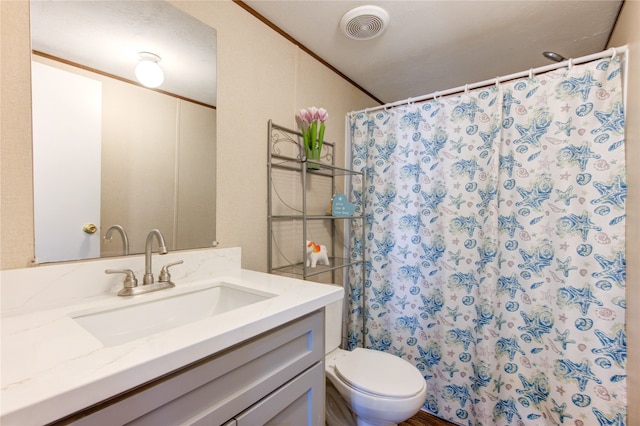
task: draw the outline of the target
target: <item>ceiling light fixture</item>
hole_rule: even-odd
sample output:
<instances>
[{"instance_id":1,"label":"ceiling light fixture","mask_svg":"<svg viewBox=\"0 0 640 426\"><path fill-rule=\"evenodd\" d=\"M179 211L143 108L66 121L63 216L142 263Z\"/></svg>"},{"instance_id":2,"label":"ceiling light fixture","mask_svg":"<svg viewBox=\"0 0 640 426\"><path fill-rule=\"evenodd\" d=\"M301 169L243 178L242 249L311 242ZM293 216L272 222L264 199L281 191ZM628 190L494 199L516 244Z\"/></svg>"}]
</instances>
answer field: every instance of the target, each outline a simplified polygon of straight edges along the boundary
<instances>
[{"instance_id":1,"label":"ceiling light fixture","mask_svg":"<svg viewBox=\"0 0 640 426\"><path fill-rule=\"evenodd\" d=\"M159 56L148 52L140 52L139 55L140 60L135 68L135 75L139 82L146 87L155 88L161 85L164 80L164 74L158 63L161 59Z\"/></svg>"},{"instance_id":2,"label":"ceiling light fixture","mask_svg":"<svg viewBox=\"0 0 640 426\"><path fill-rule=\"evenodd\" d=\"M380 7L371 5L366 5L352 9L344 14L340 22L340 26L344 34L352 39L361 40L368 40L378 36L385 30L389 20L388 12Z\"/></svg>"},{"instance_id":3,"label":"ceiling light fixture","mask_svg":"<svg viewBox=\"0 0 640 426\"><path fill-rule=\"evenodd\" d=\"M546 57L546 58L556 62L561 62L567 60L563 56L557 53L549 51L545 51L544 53L543 51L543 56Z\"/></svg>"}]
</instances>

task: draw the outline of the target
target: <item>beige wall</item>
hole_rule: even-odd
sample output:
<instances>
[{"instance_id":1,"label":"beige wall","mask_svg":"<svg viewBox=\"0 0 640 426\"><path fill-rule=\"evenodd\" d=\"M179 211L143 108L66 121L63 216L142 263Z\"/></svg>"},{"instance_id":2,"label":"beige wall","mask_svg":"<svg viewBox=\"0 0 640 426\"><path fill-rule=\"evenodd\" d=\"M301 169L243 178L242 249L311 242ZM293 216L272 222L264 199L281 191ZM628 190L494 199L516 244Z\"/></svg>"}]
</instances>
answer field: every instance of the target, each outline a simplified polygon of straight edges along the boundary
<instances>
[{"instance_id":1,"label":"beige wall","mask_svg":"<svg viewBox=\"0 0 640 426\"><path fill-rule=\"evenodd\" d=\"M628 383L627 387L628 425L640 425L640 254L640 170L638 166L640 160L640 0L626 0L610 41L610 47L628 45L629 51L626 122L627 200L626 236L627 252L627 363Z\"/></svg>"},{"instance_id":2,"label":"beige wall","mask_svg":"<svg viewBox=\"0 0 640 426\"><path fill-rule=\"evenodd\" d=\"M105 234L107 226L121 224L128 233L131 253L144 253L146 236L150 229L156 228L162 231L170 251L179 248L209 247L214 239L215 199L215 138L208 135L215 134L215 110L143 88L104 77L103 83L102 181L101 202L101 234ZM102 240L101 255L121 255L120 237L116 236L110 244ZM192 223L193 228L183 226L185 221Z\"/></svg>"},{"instance_id":3,"label":"beige wall","mask_svg":"<svg viewBox=\"0 0 640 426\"><path fill-rule=\"evenodd\" d=\"M344 117L347 112L375 105L374 101L229 0L173 2L179 7L218 31L218 162L217 179L218 183L216 237L223 247L241 246L243 250L243 268L266 271L266 190L266 125L269 118L282 125L295 128L295 112L301 108L313 105L325 107L330 113L326 138L339 143L339 162L344 162ZM0 114L1 123L0 218L0 269L27 267L33 257L33 233L31 163L30 94L30 61L28 1L0 1L1 41L0 71L2 94Z\"/></svg>"},{"instance_id":4,"label":"beige wall","mask_svg":"<svg viewBox=\"0 0 640 426\"><path fill-rule=\"evenodd\" d=\"M4 269L28 266L34 254L32 183L31 117L30 96L30 53L28 3L24 2L0 1L0 268Z\"/></svg>"}]
</instances>

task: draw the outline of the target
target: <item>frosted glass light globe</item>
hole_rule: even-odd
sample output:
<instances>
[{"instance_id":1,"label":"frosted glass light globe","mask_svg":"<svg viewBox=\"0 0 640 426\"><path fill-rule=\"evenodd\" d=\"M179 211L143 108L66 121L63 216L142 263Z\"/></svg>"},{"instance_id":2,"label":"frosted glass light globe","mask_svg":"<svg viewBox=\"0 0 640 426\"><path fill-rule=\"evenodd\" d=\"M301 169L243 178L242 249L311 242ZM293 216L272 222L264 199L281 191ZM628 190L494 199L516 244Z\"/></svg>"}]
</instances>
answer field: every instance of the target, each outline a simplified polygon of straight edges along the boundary
<instances>
[{"instance_id":1,"label":"frosted glass light globe","mask_svg":"<svg viewBox=\"0 0 640 426\"><path fill-rule=\"evenodd\" d=\"M140 83L146 87L155 88L161 85L164 80L164 74L157 61L144 58L136 65L135 72L136 77ZM158 60L160 59L156 56Z\"/></svg>"}]
</instances>

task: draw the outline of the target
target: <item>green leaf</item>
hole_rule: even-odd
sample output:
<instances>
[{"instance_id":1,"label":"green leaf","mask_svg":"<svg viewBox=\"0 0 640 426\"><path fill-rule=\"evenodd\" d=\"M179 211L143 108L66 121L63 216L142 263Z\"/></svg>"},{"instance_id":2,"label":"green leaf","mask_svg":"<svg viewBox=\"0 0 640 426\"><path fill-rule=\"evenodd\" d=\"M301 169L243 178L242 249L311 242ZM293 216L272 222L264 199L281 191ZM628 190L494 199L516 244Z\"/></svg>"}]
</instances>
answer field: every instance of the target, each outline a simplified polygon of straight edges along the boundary
<instances>
[{"instance_id":1,"label":"green leaf","mask_svg":"<svg viewBox=\"0 0 640 426\"><path fill-rule=\"evenodd\" d=\"M309 133L307 129L305 129L302 131L304 147L307 152L310 148L310 142Z\"/></svg>"},{"instance_id":2,"label":"green leaf","mask_svg":"<svg viewBox=\"0 0 640 426\"><path fill-rule=\"evenodd\" d=\"M311 125L310 135L311 149L315 151L316 146L317 134L317 121L314 120Z\"/></svg>"},{"instance_id":3,"label":"green leaf","mask_svg":"<svg viewBox=\"0 0 640 426\"><path fill-rule=\"evenodd\" d=\"M318 158L319 158L321 153L323 142L325 130L325 125L323 121L320 126L318 140Z\"/></svg>"}]
</instances>

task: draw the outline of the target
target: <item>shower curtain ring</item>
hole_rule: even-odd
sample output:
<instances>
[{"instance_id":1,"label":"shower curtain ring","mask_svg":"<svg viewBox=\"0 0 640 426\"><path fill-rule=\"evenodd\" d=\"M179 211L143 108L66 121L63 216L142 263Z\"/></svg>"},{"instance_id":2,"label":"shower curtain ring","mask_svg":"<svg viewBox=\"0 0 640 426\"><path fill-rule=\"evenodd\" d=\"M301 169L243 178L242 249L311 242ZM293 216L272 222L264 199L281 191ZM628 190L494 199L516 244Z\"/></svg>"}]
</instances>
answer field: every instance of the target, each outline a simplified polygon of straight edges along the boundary
<instances>
[{"instance_id":1,"label":"shower curtain ring","mask_svg":"<svg viewBox=\"0 0 640 426\"><path fill-rule=\"evenodd\" d=\"M465 95L469 96L467 95L469 95L469 89L468 84L465 84Z\"/></svg>"},{"instance_id":2,"label":"shower curtain ring","mask_svg":"<svg viewBox=\"0 0 640 426\"><path fill-rule=\"evenodd\" d=\"M409 105L413 105L413 98L411 97L410 96L407 100L407 104Z\"/></svg>"},{"instance_id":3,"label":"shower curtain ring","mask_svg":"<svg viewBox=\"0 0 640 426\"><path fill-rule=\"evenodd\" d=\"M533 80L534 74L533 72L533 68L531 68L529 72L529 79L532 80Z\"/></svg>"},{"instance_id":4,"label":"shower curtain ring","mask_svg":"<svg viewBox=\"0 0 640 426\"><path fill-rule=\"evenodd\" d=\"M573 65L573 58L570 58L568 61L568 70L571 70Z\"/></svg>"},{"instance_id":5,"label":"shower curtain ring","mask_svg":"<svg viewBox=\"0 0 640 426\"><path fill-rule=\"evenodd\" d=\"M500 86L499 87L500 80L499 82L499 77L498 75L495 79L495 85L498 90Z\"/></svg>"},{"instance_id":6,"label":"shower curtain ring","mask_svg":"<svg viewBox=\"0 0 640 426\"><path fill-rule=\"evenodd\" d=\"M614 46L612 49L613 54L612 52L612 56L611 59L613 60L617 55L617 50Z\"/></svg>"}]
</instances>

